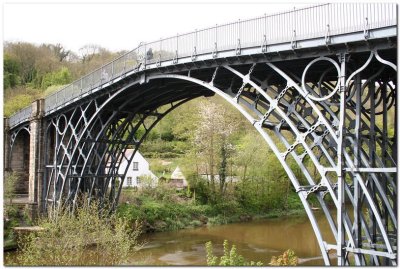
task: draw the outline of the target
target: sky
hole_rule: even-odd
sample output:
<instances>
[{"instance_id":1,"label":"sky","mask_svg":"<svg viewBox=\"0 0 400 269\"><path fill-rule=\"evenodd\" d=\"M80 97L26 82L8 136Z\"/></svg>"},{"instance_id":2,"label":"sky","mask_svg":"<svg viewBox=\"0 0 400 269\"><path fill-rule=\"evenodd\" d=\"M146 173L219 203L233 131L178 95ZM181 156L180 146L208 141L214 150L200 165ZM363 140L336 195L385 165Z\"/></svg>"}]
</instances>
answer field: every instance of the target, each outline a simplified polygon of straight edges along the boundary
<instances>
[{"instance_id":1,"label":"sky","mask_svg":"<svg viewBox=\"0 0 400 269\"><path fill-rule=\"evenodd\" d=\"M134 48L141 42L148 42L175 35L179 33L184 33L220 24L263 15L312 5L312 2L270 2L264 1L252 2L219 0L211 2L187 1L164 1L128 2L123 0L118 2L96 1L67 2L43 0L39 1L6 1L3 5L3 40L12 42L25 41L37 44L48 43L54 44L59 43L68 49L78 53L80 48L88 44L96 44L113 51L130 50Z\"/></svg>"}]
</instances>

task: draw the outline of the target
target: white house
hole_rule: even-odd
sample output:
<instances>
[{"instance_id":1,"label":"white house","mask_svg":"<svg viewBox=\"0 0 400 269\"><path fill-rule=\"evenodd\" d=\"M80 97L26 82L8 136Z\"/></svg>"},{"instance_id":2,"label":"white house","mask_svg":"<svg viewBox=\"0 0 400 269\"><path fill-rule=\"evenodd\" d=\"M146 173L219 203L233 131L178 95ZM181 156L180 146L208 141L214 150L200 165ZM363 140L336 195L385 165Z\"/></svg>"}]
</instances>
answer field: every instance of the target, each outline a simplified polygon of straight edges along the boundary
<instances>
[{"instance_id":1,"label":"white house","mask_svg":"<svg viewBox=\"0 0 400 269\"><path fill-rule=\"evenodd\" d=\"M147 160L141 155L139 151L137 151L134 156L130 164L128 169L123 183L123 187L137 187L139 188L143 186L143 184L148 184L153 187L158 184L158 179L149 169L149 164ZM125 158L122 158L119 168L118 173L123 174L128 164L128 161L131 157L135 149L127 149L125 152Z\"/></svg>"}]
</instances>

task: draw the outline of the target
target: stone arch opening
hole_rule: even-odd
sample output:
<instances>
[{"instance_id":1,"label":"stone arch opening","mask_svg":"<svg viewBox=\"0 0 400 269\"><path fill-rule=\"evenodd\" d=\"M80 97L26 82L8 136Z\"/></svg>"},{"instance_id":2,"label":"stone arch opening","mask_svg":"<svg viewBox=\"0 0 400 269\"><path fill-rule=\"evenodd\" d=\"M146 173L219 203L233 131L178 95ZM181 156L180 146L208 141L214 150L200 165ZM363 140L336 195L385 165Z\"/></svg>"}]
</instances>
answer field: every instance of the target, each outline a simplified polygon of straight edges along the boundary
<instances>
[{"instance_id":1,"label":"stone arch opening","mask_svg":"<svg viewBox=\"0 0 400 269\"><path fill-rule=\"evenodd\" d=\"M29 171L30 149L30 133L28 128L22 128L14 133L10 153L9 168L11 172L15 173L18 177L15 190L17 195L28 195L29 191Z\"/></svg>"}]
</instances>

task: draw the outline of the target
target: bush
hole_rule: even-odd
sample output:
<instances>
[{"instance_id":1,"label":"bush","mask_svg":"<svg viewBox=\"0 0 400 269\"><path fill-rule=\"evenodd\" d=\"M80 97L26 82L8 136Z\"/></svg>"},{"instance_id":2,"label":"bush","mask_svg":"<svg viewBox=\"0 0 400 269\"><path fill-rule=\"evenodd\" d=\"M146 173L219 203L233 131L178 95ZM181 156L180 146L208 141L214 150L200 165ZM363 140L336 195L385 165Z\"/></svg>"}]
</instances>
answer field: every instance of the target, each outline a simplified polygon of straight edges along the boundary
<instances>
[{"instance_id":1,"label":"bush","mask_svg":"<svg viewBox=\"0 0 400 269\"><path fill-rule=\"evenodd\" d=\"M4 220L4 232L3 237L4 241L13 241L14 239L14 232L13 228L19 225L19 215L18 208L15 206L11 205L7 205L5 209Z\"/></svg>"},{"instance_id":2,"label":"bush","mask_svg":"<svg viewBox=\"0 0 400 269\"><path fill-rule=\"evenodd\" d=\"M63 85L68 84L73 81L72 80L72 76L70 72L67 67L62 67L60 70L50 73L45 74L41 82L41 88L44 89L48 88L49 86L56 85Z\"/></svg>"},{"instance_id":3,"label":"bush","mask_svg":"<svg viewBox=\"0 0 400 269\"><path fill-rule=\"evenodd\" d=\"M239 255L236 251L236 246L232 245L231 249L229 251L229 244L227 240L225 240L223 244L224 251L224 255L219 258L218 257L213 255L213 249L212 244L211 242L207 242L205 246L206 246L207 263L208 266L218 266L216 265L223 266L262 266L263 264L262 262L246 261L243 256Z\"/></svg>"},{"instance_id":4,"label":"bush","mask_svg":"<svg viewBox=\"0 0 400 269\"><path fill-rule=\"evenodd\" d=\"M232 199L223 199L220 201L219 201L213 206L215 210L215 212L221 214L229 216L240 214L244 212L239 203L232 197Z\"/></svg>"},{"instance_id":5,"label":"bush","mask_svg":"<svg viewBox=\"0 0 400 269\"><path fill-rule=\"evenodd\" d=\"M4 183L4 197L7 201L6 202L12 203L12 199L14 198L15 194L16 186L18 179L18 175L14 172L5 172Z\"/></svg>"},{"instance_id":6,"label":"bush","mask_svg":"<svg viewBox=\"0 0 400 269\"><path fill-rule=\"evenodd\" d=\"M39 219L37 224L45 230L36 233L32 233L19 242L21 252L17 259L18 265L64 266L91 265L120 265L126 262L129 255L133 247L137 246L137 238L140 233L140 226L137 222L133 230L129 229L128 223L125 219L117 218L115 214L99 213L98 207L97 203L92 202L89 206L86 202L73 214L68 210L64 209L57 211L50 212L48 217Z\"/></svg>"},{"instance_id":7,"label":"bush","mask_svg":"<svg viewBox=\"0 0 400 269\"><path fill-rule=\"evenodd\" d=\"M193 227L198 227L202 225L201 221L197 220L193 220L188 224Z\"/></svg>"},{"instance_id":8,"label":"bush","mask_svg":"<svg viewBox=\"0 0 400 269\"><path fill-rule=\"evenodd\" d=\"M207 217L214 211L210 205L199 205L186 200L179 200L179 193L176 193L174 189L168 196L163 197L160 193L153 197L147 193L140 193L134 194L140 196L133 196L133 193L131 199L132 203L120 204L117 211L118 215L129 220L134 220L138 219L146 223L148 229L158 231L173 230L202 225L202 222L206 223ZM156 193L160 192L160 186L153 190Z\"/></svg>"},{"instance_id":9,"label":"bush","mask_svg":"<svg viewBox=\"0 0 400 269\"><path fill-rule=\"evenodd\" d=\"M14 172L5 172L3 184L4 196L5 201L4 206L4 240L10 242L14 240L14 233L13 228L18 226L20 217L18 207L12 204L12 200L15 195L15 191L16 185L18 178L17 174Z\"/></svg>"},{"instance_id":10,"label":"bush","mask_svg":"<svg viewBox=\"0 0 400 269\"><path fill-rule=\"evenodd\" d=\"M229 251L229 244L227 240L224 240L223 247L223 252L224 252L223 256L219 257L213 255L213 247L210 241L205 244L206 251L207 265L210 266L263 266L263 263L260 261L256 262L252 261L249 262L245 260L243 256L239 255L237 252L236 246L232 245L231 249ZM269 264L275 266L294 266L298 265L298 259L293 250L289 249L281 255L277 257L273 256Z\"/></svg>"},{"instance_id":11,"label":"bush","mask_svg":"<svg viewBox=\"0 0 400 269\"><path fill-rule=\"evenodd\" d=\"M34 98L33 96L25 94L21 94L14 97L6 102L5 101L4 108L4 116L8 117L19 110L28 106L33 102Z\"/></svg>"},{"instance_id":12,"label":"bush","mask_svg":"<svg viewBox=\"0 0 400 269\"><path fill-rule=\"evenodd\" d=\"M298 258L295 254L293 250L290 249L286 251L281 255L277 257L273 256L269 265L278 266L296 266L298 263Z\"/></svg>"},{"instance_id":13,"label":"bush","mask_svg":"<svg viewBox=\"0 0 400 269\"><path fill-rule=\"evenodd\" d=\"M214 217L210 217L208 220L208 225L218 225L225 224L229 223L229 219L226 217L222 215L218 215Z\"/></svg>"},{"instance_id":14,"label":"bush","mask_svg":"<svg viewBox=\"0 0 400 269\"><path fill-rule=\"evenodd\" d=\"M47 87L43 93L42 92L42 97L45 98L50 95L56 92L66 86L67 85L52 85L48 87Z\"/></svg>"}]
</instances>

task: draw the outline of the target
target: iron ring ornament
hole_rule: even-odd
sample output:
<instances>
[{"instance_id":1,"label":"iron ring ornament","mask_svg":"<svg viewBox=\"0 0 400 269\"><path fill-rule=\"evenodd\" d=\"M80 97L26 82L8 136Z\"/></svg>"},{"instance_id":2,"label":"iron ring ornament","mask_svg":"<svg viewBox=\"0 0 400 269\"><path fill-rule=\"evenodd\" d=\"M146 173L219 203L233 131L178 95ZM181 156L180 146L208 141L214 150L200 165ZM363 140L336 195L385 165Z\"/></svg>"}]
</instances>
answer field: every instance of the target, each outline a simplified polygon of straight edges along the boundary
<instances>
[{"instance_id":1,"label":"iron ring ornament","mask_svg":"<svg viewBox=\"0 0 400 269\"><path fill-rule=\"evenodd\" d=\"M322 56L313 60L308 64L303 72L301 82L301 87L305 95L312 100L318 102L325 101L329 99L338 91L340 85L338 82L332 92L326 96L318 97L314 96L310 91L306 89L306 85L305 80L308 69L315 63L321 61L327 61L333 64L337 71L338 75L338 79L340 75L340 68L336 61L330 58Z\"/></svg>"}]
</instances>

